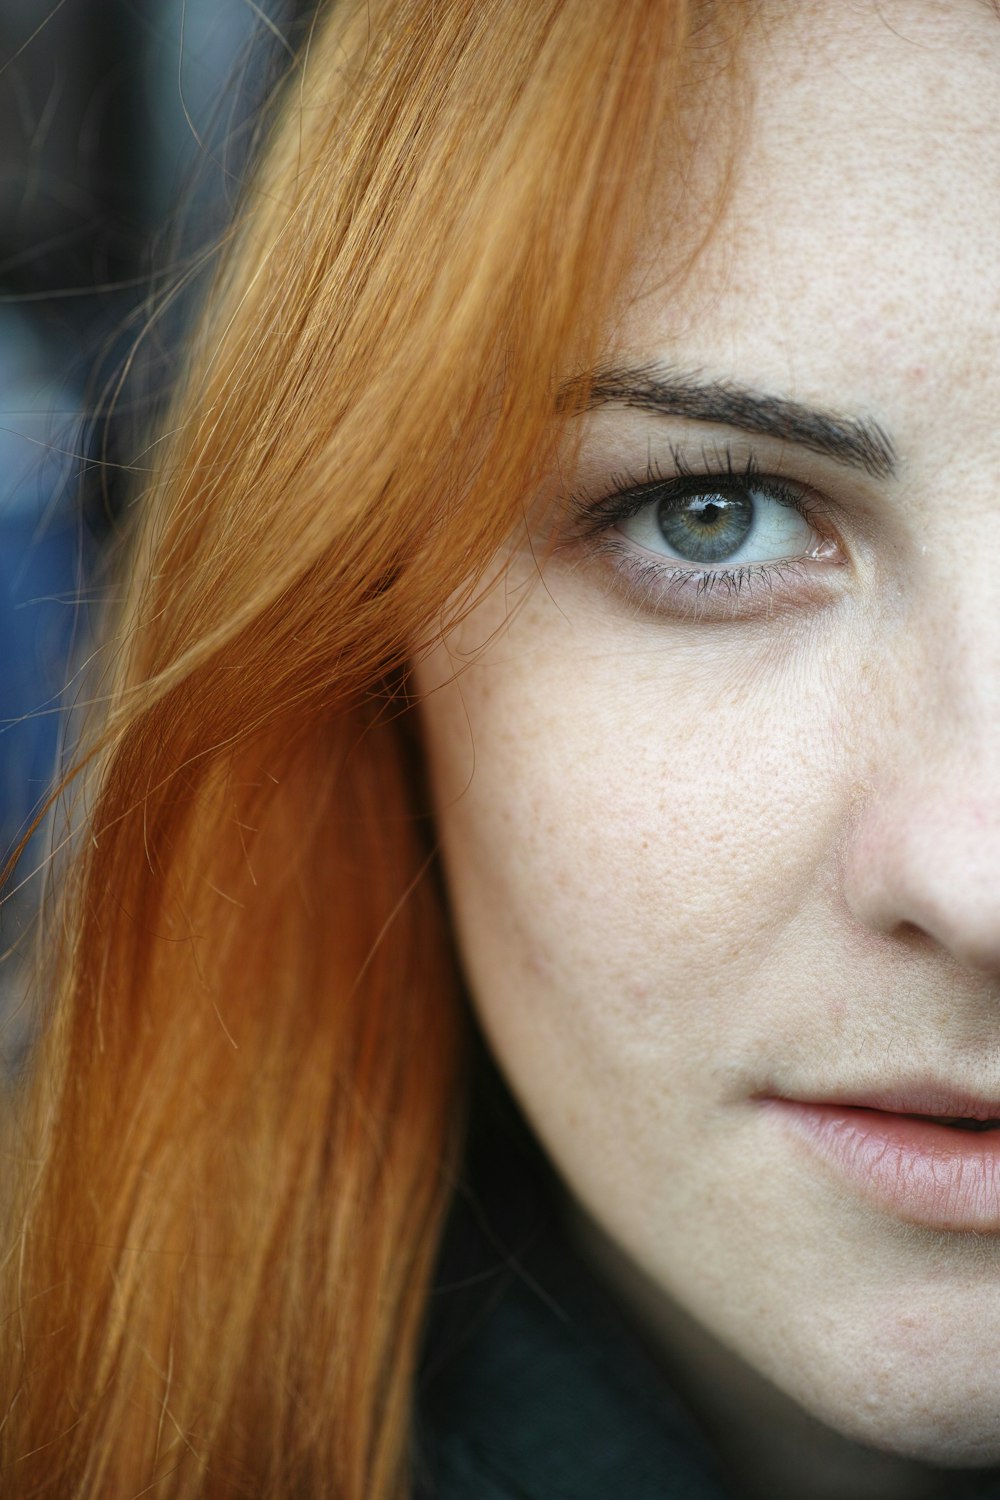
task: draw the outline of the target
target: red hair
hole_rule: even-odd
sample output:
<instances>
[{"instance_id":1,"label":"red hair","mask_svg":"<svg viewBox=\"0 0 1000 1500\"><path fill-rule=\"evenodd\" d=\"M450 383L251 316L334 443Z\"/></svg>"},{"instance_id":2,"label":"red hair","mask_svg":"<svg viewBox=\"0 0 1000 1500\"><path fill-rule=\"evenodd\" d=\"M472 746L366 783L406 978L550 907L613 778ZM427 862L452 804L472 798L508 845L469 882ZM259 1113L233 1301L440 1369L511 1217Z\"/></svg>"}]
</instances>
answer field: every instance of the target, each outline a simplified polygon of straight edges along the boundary
<instances>
[{"instance_id":1,"label":"red hair","mask_svg":"<svg viewBox=\"0 0 1000 1500\"><path fill-rule=\"evenodd\" d=\"M658 151L682 150L680 109L692 24L685 0L631 0L612 8L583 0L354 0L331 7L293 81L193 347L123 568L128 597L103 649L114 653L86 777L88 820L65 881L55 976L34 1063L7 1138L15 1185L4 1273L2 1494L6 1497L254 1496L395 1500L406 1492L411 1391L429 1280L461 1139L465 1015L405 702L405 661L471 594L549 462L558 433L557 373L590 360L641 224Z\"/></svg>"}]
</instances>

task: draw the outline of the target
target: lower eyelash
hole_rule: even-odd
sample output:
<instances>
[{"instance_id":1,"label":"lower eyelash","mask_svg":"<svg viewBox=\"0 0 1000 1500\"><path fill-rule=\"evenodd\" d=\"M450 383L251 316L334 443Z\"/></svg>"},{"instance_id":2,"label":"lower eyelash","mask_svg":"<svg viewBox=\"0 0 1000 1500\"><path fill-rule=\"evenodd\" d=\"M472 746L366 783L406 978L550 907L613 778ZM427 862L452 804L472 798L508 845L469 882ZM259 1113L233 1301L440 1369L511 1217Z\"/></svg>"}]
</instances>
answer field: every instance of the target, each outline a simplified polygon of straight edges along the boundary
<instances>
[{"instance_id":1,"label":"lower eyelash","mask_svg":"<svg viewBox=\"0 0 1000 1500\"><path fill-rule=\"evenodd\" d=\"M734 603L773 594L776 585L789 583L805 576L807 571L802 562L794 559L747 565L734 569L707 570L676 567L639 556L612 536L605 536L597 541L594 551L610 558L619 582L627 589L630 599L640 607L656 607L668 599L673 604L687 602L694 613L710 598L715 602L719 597Z\"/></svg>"}]
</instances>

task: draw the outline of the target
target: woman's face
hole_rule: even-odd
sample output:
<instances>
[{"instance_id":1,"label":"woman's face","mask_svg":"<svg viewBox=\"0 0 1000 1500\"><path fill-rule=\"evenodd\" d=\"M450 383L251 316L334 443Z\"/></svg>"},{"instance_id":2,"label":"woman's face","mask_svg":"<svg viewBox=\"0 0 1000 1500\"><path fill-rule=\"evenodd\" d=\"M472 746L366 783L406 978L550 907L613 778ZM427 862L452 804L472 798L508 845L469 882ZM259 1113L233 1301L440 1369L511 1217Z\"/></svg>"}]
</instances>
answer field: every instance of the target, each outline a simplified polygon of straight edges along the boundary
<instances>
[{"instance_id":1,"label":"woman's face","mask_svg":"<svg viewBox=\"0 0 1000 1500\"><path fill-rule=\"evenodd\" d=\"M753 110L719 230L680 290L664 276L671 234L642 258L584 437L559 544L539 579L529 549L419 672L447 873L471 994L498 1059L573 1196L621 1265L831 1426L864 1442L944 1464L1000 1462L1000 1135L927 1120L1000 1114L1000 20L981 0L857 0L855 4L761 5L746 44Z\"/></svg>"}]
</instances>

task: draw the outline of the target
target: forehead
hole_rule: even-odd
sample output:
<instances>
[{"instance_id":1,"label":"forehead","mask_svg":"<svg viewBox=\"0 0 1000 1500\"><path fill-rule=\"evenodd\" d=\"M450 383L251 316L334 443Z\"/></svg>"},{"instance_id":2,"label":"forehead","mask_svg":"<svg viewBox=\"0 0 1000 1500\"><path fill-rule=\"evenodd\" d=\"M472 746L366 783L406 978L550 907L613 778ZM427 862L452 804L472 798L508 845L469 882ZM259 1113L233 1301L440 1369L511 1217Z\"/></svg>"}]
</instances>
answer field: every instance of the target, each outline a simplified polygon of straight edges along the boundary
<instances>
[{"instance_id":1,"label":"forehead","mask_svg":"<svg viewBox=\"0 0 1000 1500\"><path fill-rule=\"evenodd\" d=\"M1000 26L993 6L980 0L838 0L838 4L764 2L747 27L732 80L714 77L699 91L700 124L689 200L700 215L719 175L710 164L716 142L724 137L734 152L721 218L681 286L668 274L673 244L667 229L652 233L633 285L623 338L631 354L661 359L679 341L687 363L705 364L798 396L870 407L889 370L930 387L943 379L973 381L992 373L994 335L1000 336ZM713 129L713 119L731 122L735 110L736 130Z\"/></svg>"}]
</instances>

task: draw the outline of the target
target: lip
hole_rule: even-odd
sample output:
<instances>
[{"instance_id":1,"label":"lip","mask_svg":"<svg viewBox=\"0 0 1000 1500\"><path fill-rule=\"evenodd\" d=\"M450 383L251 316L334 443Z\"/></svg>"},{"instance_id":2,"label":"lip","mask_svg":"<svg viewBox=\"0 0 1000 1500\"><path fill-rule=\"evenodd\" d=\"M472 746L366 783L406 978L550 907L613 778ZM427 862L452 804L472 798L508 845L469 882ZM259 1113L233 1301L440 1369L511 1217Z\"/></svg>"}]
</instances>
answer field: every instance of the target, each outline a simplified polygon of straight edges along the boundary
<instances>
[{"instance_id":1,"label":"lip","mask_svg":"<svg viewBox=\"0 0 1000 1500\"><path fill-rule=\"evenodd\" d=\"M806 1101L773 1096L760 1101L807 1150L878 1207L910 1223L943 1230L1000 1234L1000 1131L968 1132L913 1116L930 1115L1000 1120L1000 1106L953 1091L931 1088L882 1093L861 1099Z\"/></svg>"}]
</instances>

